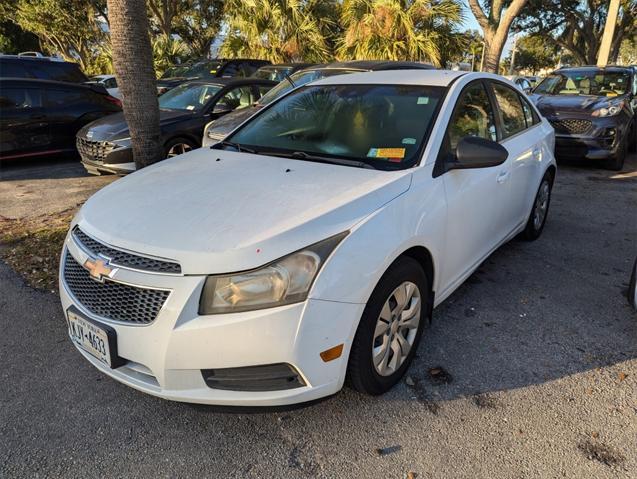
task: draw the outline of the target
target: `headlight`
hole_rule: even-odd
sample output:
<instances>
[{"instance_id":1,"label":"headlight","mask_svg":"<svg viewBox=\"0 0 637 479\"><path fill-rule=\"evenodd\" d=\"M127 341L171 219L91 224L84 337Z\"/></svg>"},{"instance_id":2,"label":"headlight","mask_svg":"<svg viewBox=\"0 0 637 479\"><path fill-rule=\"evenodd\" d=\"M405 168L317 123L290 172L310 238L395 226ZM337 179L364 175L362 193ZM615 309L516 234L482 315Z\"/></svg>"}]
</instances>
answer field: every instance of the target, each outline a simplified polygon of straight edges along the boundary
<instances>
[{"instance_id":1,"label":"headlight","mask_svg":"<svg viewBox=\"0 0 637 479\"><path fill-rule=\"evenodd\" d=\"M343 232L252 271L223 275L209 276L206 280L201 297L199 310L199 314L214 314L238 312L268 308L302 301L306 299L313 282L321 268L333 250L349 232Z\"/></svg>"},{"instance_id":2,"label":"headlight","mask_svg":"<svg viewBox=\"0 0 637 479\"><path fill-rule=\"evenodd\" d=\"M623 100L622 102L595 110L592 114L592 116L597 117L605 117L614 116L620 113L624 105Z\"/></svg>"}]
</instances>

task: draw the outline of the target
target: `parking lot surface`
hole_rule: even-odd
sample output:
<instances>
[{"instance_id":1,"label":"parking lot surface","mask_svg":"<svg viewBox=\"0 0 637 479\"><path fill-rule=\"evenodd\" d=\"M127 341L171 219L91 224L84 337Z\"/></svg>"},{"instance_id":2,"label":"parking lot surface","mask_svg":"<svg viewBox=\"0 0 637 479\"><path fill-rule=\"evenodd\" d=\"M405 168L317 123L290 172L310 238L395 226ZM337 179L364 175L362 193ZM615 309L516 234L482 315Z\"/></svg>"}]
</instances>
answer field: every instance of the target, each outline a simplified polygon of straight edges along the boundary
<instances>
[{"instance_id":1,"label":"parking lot surface","mask_svg":"<svg viewBox=\"0 0 637 479\"><path fill-rule=\"evenodd\" d=\"M631 264L637 254L637 157L632 156L622 174L575 165L560 167L544 236L532 244L515 240L496 251L457 292L435 311L433 325L425 335L406 379L387 395L367 398L348 389L324 402L296 411L253 414L220 412L212 408L169 402L141 394L102 375L83 359L67 339L63 314L57 296L31 289L9 268L0 262L0 468L1 477L260 477L531 478L637 478L637 314L629 308L625 296ZM44 182L45 170L32 177Z\"/></svg>"}]
</instances>

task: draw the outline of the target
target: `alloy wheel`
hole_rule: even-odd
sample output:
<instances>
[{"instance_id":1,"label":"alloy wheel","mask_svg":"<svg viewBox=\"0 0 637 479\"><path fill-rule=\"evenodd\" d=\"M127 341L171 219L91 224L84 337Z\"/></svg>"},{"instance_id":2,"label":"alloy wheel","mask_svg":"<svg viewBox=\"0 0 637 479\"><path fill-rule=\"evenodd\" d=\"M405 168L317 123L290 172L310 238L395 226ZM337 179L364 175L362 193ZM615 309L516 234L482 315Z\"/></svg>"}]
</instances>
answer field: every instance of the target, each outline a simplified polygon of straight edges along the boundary
<instances>
[{"instance_id":1,"label":"alloy wheel","mask_svg":"<svg viewBox=\"0 0 637 479\"><path fill-rule=\"evenodd\" d=\"M407 358L415 341L419 325L421 313L421 295L417 285L406 280L392 292L385 302L376 323L372 344L372 357L374 366L378 374L382 376L389 376L397 371Z\"/></svg>"},{"instance_id":2,"label":"alloy wheel","mask_svg":"<svg viewBox=\"0 0 637 479\"><path fill-rule=\"evenodd\" d=\"M167 154L167 158L170 158L187 152L191 150L192 148L189 144L185 143L175 143L169 150Z\"/></svg>"},{"instance_id":3,"label":"alloy wheel","mask_svg":"<svg viewBox=\"0 0 637 479\"><path fill-rule=\"evenodd\" d=\"M549 200L550 196L550 186L548 180L544 180L537 195L535 202L534 215L534 227L537 231L540 229L543 223L547 213Z\"/></svg>"}]
</instances>

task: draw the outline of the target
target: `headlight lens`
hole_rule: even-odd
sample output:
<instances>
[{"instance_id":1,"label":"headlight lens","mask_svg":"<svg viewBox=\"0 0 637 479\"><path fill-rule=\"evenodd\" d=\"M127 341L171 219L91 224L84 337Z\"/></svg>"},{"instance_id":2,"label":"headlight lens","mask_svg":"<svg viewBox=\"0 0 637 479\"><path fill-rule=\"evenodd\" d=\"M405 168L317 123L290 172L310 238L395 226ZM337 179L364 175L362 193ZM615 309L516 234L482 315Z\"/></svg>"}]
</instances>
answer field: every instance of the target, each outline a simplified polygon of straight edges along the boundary
<instances>
[{"instance_id":1,"label":"headlight lens","mask_svg":"<svg viewBox=\"0 0 637 479\"><path fill-rule=\"evenodd\" d=\"M620 113L624 105L622 101L620 103L601 108L593 112L591 116L598 117L605 117L614 116Z\"/></svg>"},{"instance_id":2,"label":"headlight lens","mask_svg":"<svg viewBox=\"0 0 637 479\"><path fill-rule=\"evenodd\" d=\"M201 296L199 314L216 314L246 311L273 307L302 301L306 299L313 282L321 268L333 250L349 232L344 232L284 257L256 270L226 275L208 276Z\"/></svg>"}]
</instances>

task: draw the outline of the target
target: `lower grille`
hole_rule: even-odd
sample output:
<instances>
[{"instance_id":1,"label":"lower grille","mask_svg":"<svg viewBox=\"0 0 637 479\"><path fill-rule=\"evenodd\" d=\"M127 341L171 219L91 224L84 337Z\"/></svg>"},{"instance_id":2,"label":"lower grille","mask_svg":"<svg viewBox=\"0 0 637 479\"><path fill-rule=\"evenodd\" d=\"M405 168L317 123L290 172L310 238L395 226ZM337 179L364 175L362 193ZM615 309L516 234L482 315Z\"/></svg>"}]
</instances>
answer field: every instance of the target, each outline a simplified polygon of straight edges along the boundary
<instances>
[{"instance_id":1,"label":"lower grille","mask_svg":"<svg viewBox=\"0 0 637 479\"><path fill-rule=\"evenodd\" d=\"M112 143L104 141L92 141L85 138L77 137L76 142L77 149L83 159L96 162L104 162L107 156L114 150L116 145Z\"/></svg>"},{"instance_id":2,"label":"lower grille","mask_svg":"<svg viewBox=\"0 0 637 479\"><path fill-rule=\"evenodd\" d=\"M67 250L65 257L63 272L64 281L70 291L83 307L92 313L107 319L137 324L149 324L154 321L169 295L171 291L150 289L126 285L107 280L102 283L92 279L88 271L75 260Z\"/></svg>"},{"instance_id":3,"label":"lower grille","mask_svg":"<svg viewBox=\"0 0 637 479\"><path fill-rule=\"evenodd\" d=\"M559 120L550 120L551 124L557 133L576 134L582 134L586 132L591 128L592 124L590 120L576 119L561 119Z\"/></svg>"}]
</instances>

